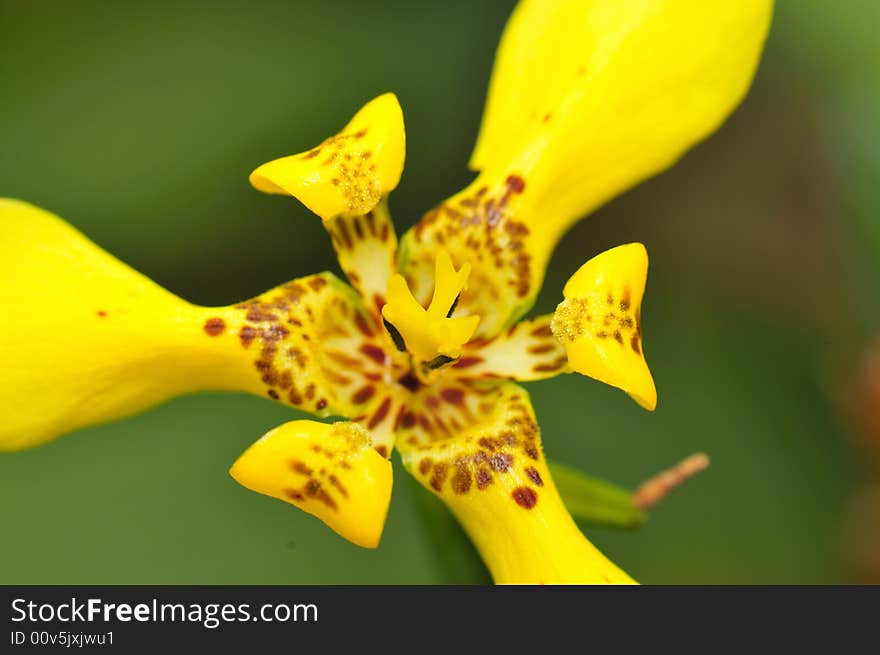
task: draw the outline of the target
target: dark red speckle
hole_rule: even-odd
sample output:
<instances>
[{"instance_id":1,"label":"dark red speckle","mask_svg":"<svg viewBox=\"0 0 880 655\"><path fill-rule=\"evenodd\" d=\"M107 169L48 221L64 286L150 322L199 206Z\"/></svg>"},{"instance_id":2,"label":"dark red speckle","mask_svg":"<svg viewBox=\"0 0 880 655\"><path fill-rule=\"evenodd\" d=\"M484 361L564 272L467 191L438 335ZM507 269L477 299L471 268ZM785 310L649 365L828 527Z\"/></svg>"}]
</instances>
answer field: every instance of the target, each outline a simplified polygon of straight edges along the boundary
<instances>
[{"instance_id":1,"label":"dark red speckle","mask_svg":"<svg viewBox=\"0 0 880 655\"><path fill-rule=\"evenodd\" d=\"M527 467L524 472L531 481L538 486L543 486L543 481L539 473L536 468L532 467Z\"/></svg>"},{"instance_id":2,"label":"dark red speckle","mask_svg":"<svg viewBox=\"0 0 880 655\"><path fill-rule=\"evenodd\" d=\"M529 487L519 487L513 490L512 495L513 498L517 504L525 509L531 509L537 504L537 492Z\"/></svg>"},{"instance_id":3,"label":"dark red speckle","mask_svg":"<svg viewBox=\"0 0 880 655\"><path fill-rule=\"evenodd\" d=\"M521 193L524 189L525 185L525 181L520 177L516 175L511 175L506 178L506 183L508 187L512 192L517 193Z\"/></svg>"},{"instance_id":4,"label":"dark red speckle","mask_svg":"<svg viewBox=\"0 0 880 655\"><path fill-rule=\"evenodd\" d=\"M214 317L207 320L204 325L204 330L206 334L213 337L218 336L225 331L225 323L222 318Z\"/></svg>"}]
</instances>

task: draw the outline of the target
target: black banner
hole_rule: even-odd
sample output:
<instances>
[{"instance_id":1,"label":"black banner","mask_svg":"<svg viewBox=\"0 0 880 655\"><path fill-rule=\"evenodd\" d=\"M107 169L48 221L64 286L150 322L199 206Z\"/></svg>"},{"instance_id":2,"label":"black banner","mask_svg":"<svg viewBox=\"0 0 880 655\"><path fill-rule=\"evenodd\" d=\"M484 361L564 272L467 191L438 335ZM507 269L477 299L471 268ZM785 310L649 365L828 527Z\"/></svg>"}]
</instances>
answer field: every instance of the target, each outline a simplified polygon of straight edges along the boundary
<instances>
[{"instance_id":1,"label":"black banner","mask_svg":"<svg viewBox=\"0 0 880 655\"><path fill-rule=\"evenodd\" d=\"M303 645L336 645L332 653L350 643L401 650L435 643L463 653L482 645L523 647L533 643L545 650L596 647L681 647L707 640L728 646L738 641L745 647L766 645L768 637L783 638L786 644L807 643L815 647L822 636L836 647L860 644L876 649L875 625L880 607L880 587L306 587L227 587L19 586L0 588L6 630L0 641L0 652L83 649L130 653L218 648L222 649L276 646L292 653ZM866 643L858 635L873 635Z\"/></svg>"}]
</instances>

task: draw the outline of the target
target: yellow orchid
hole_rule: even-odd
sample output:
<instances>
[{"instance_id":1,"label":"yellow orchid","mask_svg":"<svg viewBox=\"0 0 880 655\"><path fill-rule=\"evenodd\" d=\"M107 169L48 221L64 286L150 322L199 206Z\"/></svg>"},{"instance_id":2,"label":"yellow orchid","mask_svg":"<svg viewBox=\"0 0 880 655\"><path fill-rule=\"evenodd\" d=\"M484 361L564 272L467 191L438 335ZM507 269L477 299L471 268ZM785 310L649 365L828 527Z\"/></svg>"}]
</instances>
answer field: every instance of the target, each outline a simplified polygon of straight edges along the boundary
<instances>
[{"instance_id":1,"label":"yellow orchid","mask_svg":"<svg viewBox=\"0 0 880 655\"><path fill-rule=\"evenodd\" d=\"M527 392L517 384L575 371L622 389L649 411L656 407L657 393L645 359L640 312L649 259L641 243L622 245L589 259L568 281L556 313L523 319L535 300L554 246L573 223L607 200L667 167L719 126L745 95L758 63L771 16L772 0L715 3L696 0L523 0L508 23L497 56L480 133L470 164L477 174L472 184L431 210L397 242L387 203L404 170L405 136L402 111L394 94L383 94L365 105L338 134L305 151L260 165L249 178L258 191L294 196L322 219L350 285L327 272L290 281L253 299L223 307L197 307L170 293L109 255L60 218L19 200L0 200L3 291L10 320L3 321L0 450L28 448L77 428L130 415L176 395L204 390L238 390L260 395L333 421L292 420L269 432L242 454L229 471L246 488L284 500L314 515L351 542L368 548L378 546L391 496L393 448L413 477L443 500L467 531L497 583L633 583L583 536L559 495L543 452L538 424Z\"/></svg>"}]
</instances>

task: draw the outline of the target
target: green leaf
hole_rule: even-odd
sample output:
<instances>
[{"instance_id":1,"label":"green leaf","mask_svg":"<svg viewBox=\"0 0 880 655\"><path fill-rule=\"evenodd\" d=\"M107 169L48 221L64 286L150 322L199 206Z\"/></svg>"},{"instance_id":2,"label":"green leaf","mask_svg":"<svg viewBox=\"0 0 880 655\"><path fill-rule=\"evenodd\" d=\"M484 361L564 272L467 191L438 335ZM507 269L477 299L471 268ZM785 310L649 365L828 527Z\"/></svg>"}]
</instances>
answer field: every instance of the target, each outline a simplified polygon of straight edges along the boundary
<instances>
[{"instance_id":1,"label":"green leaf","mask_svg":"<svg viewBox=\"0 0 880 655\"><path fill-rule=\"evenodd\" d=\"M631 491L589 476L575 469L553 462L547 462L561 497L572 516L579 522L618 528L633 529L640 527L646 519L645 513L634 505Z\"/></svg>"}]
</instances>

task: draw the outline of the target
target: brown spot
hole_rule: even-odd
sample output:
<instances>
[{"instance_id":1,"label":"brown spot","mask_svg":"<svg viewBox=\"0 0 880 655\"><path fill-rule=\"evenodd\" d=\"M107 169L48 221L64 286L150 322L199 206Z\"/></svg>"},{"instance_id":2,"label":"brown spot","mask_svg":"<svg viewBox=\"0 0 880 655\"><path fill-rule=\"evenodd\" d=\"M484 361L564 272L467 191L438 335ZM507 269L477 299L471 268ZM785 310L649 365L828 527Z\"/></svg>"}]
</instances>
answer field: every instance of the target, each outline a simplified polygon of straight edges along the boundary
<instances>
[{"instance_id":1,"label":"brown spot","mask_svg":"<svg viewBox=\"0 0 880 655\"><path fill-rule=\"evenodd\" d=\"M432 488L437 491L441 491L443 484L447 478L449 465L444 462L440 462L435 465L432 477L429 483Z\"/></svg>"},{"instance_id":2,"label":"brown spot","mask_svg":"<svg viewBox=\"0 0 880 655\"><path fill-rule=\"evenodd\" d=\"M327 281L322 277L318 276L315 276L308 280L308 284L314 291L318 291L322 288L327 285Z\"/></svg>"},{"instance_id":3,"label":"brown spot","mask_svg":"<svg viewBox=\"0 0 880 655\"><path fill-rule=\"evenodd\" d=\"M379 425L385 418L390 410L391 402L391 398L386 396L382 403L375 413L368 422L368 428L373 429Z\"/></svg>"},{"instance_id":4,"label":"brown spot","mask_svg":"<svg viewBox=\"0 0 880 655\"><path fill-rule=\"evenodd\" d=\"M273 322L278 320L277 316L269 311L268 311L258 304L255 304L250 307L246 315L247 320L254 322Z\"/></svg>"},{"instance_id":5,"label":"brown spot","mask_svg":"<svg viewBox=\"0 0 880 655\"><path fill-rule=\"evenodd\" d=\"M246 348L250 346L257 334L257 330L250 326L246 326L241 328L239 332L239 336L242 346Z\"/></svg>"},{"instance_id":6,"label":"brown spot","mask_svg":"<svg viewBox=\"0 0 880 655\"><path fill-rule=\"evenodd\" d=\"M433 461L429 458L423 458L419 463L419 472L423 475L427 475L431 470L433 466Z\"/></svg>"},{"instance_id":7,"label":"brown spot","mask_svg":"<svg viewBox=\"0 0 880 655\"><path fill-rule=\"evenodd\" d=\"M284 339L290 332L287 328L281 325L276 324L268 327L263 331L263 337L265 341L272 342L276 342Z\"/></svg>"},{"instance_id":8,"label":"brown spot","mask_svg":"<svg viewBox=\"0 0 880 655\"><path fill-rule=\"evenodd\" d=\"M305 484L304 491L308 497L313 498L323 503L332 509L337 509L337 504L327 492L323 488L319 481L312 479Z\"/></svg>"},{"instance_id":9,"label":"brown spot","mask_svg":"<svg viewBox=\"0 0 880 655\"><path fill-rule=\"evenodd\" d=\"M543 486L543 481L537 469L533 467L527 467L524 471L526 475L532 482L538 486Z\"/></svg>"},{"instance_id":10,"label":"brown spot","mask_svg":"<svg viewBox=\"0 0 880 655\"><path fill-rule=\"evenodd\" d=\"M470 490L472 483L472 479L470 473L464 465L458 467L458 469L451 479L451 484L453 491L457 494L463 495Z\"/></svg>"},{"instance_id":11,"label":"brown spot","mask_svg":"<svg viewBox=\"0 0 880 655\"><path fill-rule=\"evenodd\" d=\"M639 338L637 334L633 334L630 341L630 345L633 351L637 354L641 354Z\"/></svg>"},{"instance_id":12,"label":"brown spot","mask_svg":"<svg viewBox=\"0 0 880 655\"><path fill-rule=\"evenodd\" d=\"M97 312L97 316L103 318L104 318L107 316L107 312L104 310L98 310Z\"/></svg>"},{"instance_id":13,"label":"brown spot","mask_svg":"<svg viewBox=\"0 0 880 655\"><path fill-rule=\"evenodd\" d=\"M463 390L459 388L444 388L440 394L445 401L451 404L458 405L463 405L465 395Z\"/></svg>"},{"instance_id":14,"label":"brown spot","mask_svg":"<svg viewBox=\"0 0 880 655\"><path fill-rule=\"evenodd\" d=\"M291 404L299 406L303 403L303 398L300 392L296 388L292 388L288 394L288 398Z\"/></svg>"},{"instance_id":15,"label":"brown spot","mask_svg":"<svg viewBox=\"0 0 880 655\"><path fill-rule=\"evenodd\" d=\"M452 363L452 368L467 368L481 363L485 360L481 357L475 356L463 356L453 364Z\"/></svg>"},{"instance_id":16,"label":"brown spot","mask_svg":"<svg viewBox=\"0 0 880 655\"><path fill-rule=\"evenodd\" d=\"M278 378L278 386L282 389L287 389L291 387L293 383L292 374L290 370L285 369Z\"/></svg>"},{"instance_id":17,"label":"brown spot","mask_svg":"<svg viewBox=\"0 0 880 655\"><path fill-rule=\"evenodd\" d=\"M408 410L404 412L401 423L402 427L406 429L412 428L417 422L416 414Z\"/></svg>"},{"instance_id":18,"label":"brown spot","mask_svg":"<svg viewBox=\"0 0 880 655\"><path fill-rule=\"evenodd\" d=\"M556 350L556 345L549 343L544 344L539 344L528 347L528 353L537 355L545 354Z\"/></svg>"},{"instance_id":19,"label":"brown spot","mask_svg":"<svg viewBox=\"0 0 880 655\"><path fill-rule=\"evenodd\" d=\"M384 445L379 445L375 447L375 451L384 458L388 458L388 451L386 446Z\"/></svg>"},{"instance_id":20,"label":"brown spot","mask_svg":"<svg viewBox=\"0 0 880 655\"><path fill-rule=\"evenodd\" d=\"M356 327L364 336L369 337L373 337L373 332L370 326L366 317L360 312L356 312L354 318Z\"/></svg>"},{"instance_id":21,"label":"brown spot","mask_svg":"<svg viewBox=\"0 0 880 655\"><path fill-rule=\"evenodd\" d=\"M513 461L512 455L505 453L496 453L490 457L490 465L497 473L506 472L510 467Z\"/></svg>"},{"instance_id":22,"label":"brown spot","mask_svg":"<svg viewBox=\"0 0 880 655\"><path fill-rule=\"evenodd\" d=\"M506 179L506 184L509 190L514 193L522 193L525 187L525 182L523 178L517 175L509 175Z\"/></svg>"},{"instance_id":23,"label":"brown spot","mask_svg":"<svg viewBox=\"0 0 880 655\"><path fill-rule=\"evenodd\" d=\"M539 452L537 448L534 443L527 443L524 448L524 452L532 459L537 461L539 458Z\"/></svg>"},{"instance_id":24,"label":"brown spot","mask_svg":"<svg viewBox=\"0 0 880 655\"><path fill-rule=\"evenodd\" d=\"M356 404L361 404L367 402L371 398L372 398L376 391L375 387L368 385L358 390L352 397L352 401Z\"/></svg>"},{"instance_id":25,"label":"brown spot","mask_svg":"<svg viewBox=\"0 0 880 655\"><path fill-rule=\"evenodd\" d=\"M310 159L315 157L319 155L321 151L321 150L320 146L310 151L301 157L301 159Z\"/></svg>"},{"instance_id":26,"label":"brown spot","mask_svg":"<svg viewBox=\"0 0 880 655\"><path fill-rule=\"evenodd\" d=\"M301 475L308 476L312 474L313 470L307 465L303 462L299 460L291 460L289 463L290 469L294 472Z\"/></svg>"},{"instance_id":27,"label":"brown spot","mask_svg":"<svg viewBox=\"0 0 880 655\"><path fill-rule=\"evenodd\" d=\"M538 497L536 491L528 487L519 487L513 490L512 495L513 498L517 504L525 509L531 509L536 505Z\"/></svg>"},{"instance_id":28,"label":"brown spot","mask_svg":"<svg viewBox=\"0 0 880 655\"><path fill-rule=\"evenodd\" d=\"M416 376L413 371L410 371L397 380L400 385L412 392L416 391L422 386L421 383Z\"/></svg>"},{"instance_id":29,"label":"brown spot","mask_svg":"<svg viewBox=\"0 0 880 655\"><path fill-rule=\"evenodd\" d=\"M328 403L327 403L326 399L321 398L316 404L316 409L320 411L326 408Z\"/></svg>"},{"instance_id":30,"label":"brown spot","mask_svg":"<svg viewBox=\"0 0 880 655\"><path fill-rule=\"evenodd\" d=\"M548 337L552 336L552 330L550 324L544 324L532 330L530 333L531 336L540 337Z\"/></svg>"},{"instance_id":31,"label":"brown spot","mask_svg":"<svg viewBox=\"0 0 880 655\"><path fill-rule=\"evenodd\" d=\"M344 220L339 219L336 224L338 228L338 233L342 241L347 249L351 249L353 246L353 241ZM338 184L338 181L334 182Z\"/></svg>"},{"instance_id":32,"label":"brown spot","mask_svg":"<svg viewBox=\"0 0 880 655\"><path fill-rule=\"evenodd\" d=\"M494 481L491 474L486 468L480 468L476 474L476 478L477 488L482 490Z\"/></svg>"},{"instance_id":33,"label":"brown spot","mask_svg":"<svg viewBox=\"0 0 880 655\"><path fill-rule=\"evenodd\" d=\"M360 348L360 352L368 357L380 365L384 365L385 363L386 355L383 349L373 344L365 343Z\"/></svg>"},{"instance_id":34,"label":"brown spot","mask_svg":"<svg viewBox=\"0 0 880 655\"><path fill-rule=\"evenodd\" d=\"M273 389L271 389L267 392L269 397L275 400L279 400L279 396L278 392Z\"/></svg>"},{"instance_id":35,"label":"brown spot","mask_svg":"<svg viewBox=\"0 0 880 655\"><path fill-rule=\"evenodd\" d=\"M342 494L342 496L347 498L349 494L348 494L347 490L334 474L330 474L329 479L330 483Z\"/></svg>"},{"instance_id":36,"label":"brown spot","mask_svg":"<svg viewBox=\"0 0 880 655\"><path fill-rule=\"evenodd\" d=\"M300 502L304 500L304 495L299 491L294 489L288 488L284 488L283 492L286 496L292 499L292 500Z\"/></svg>"}]
</instances>

